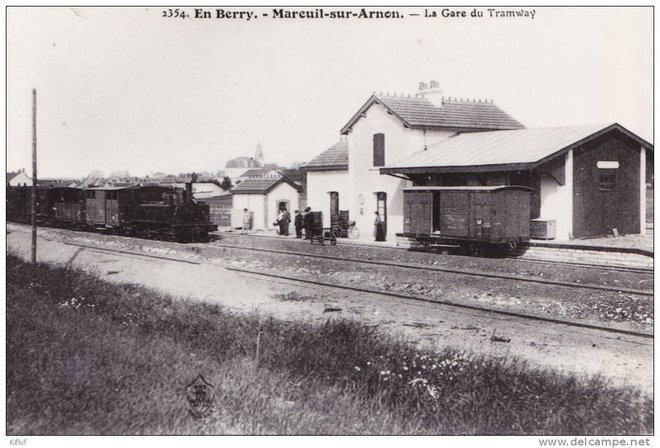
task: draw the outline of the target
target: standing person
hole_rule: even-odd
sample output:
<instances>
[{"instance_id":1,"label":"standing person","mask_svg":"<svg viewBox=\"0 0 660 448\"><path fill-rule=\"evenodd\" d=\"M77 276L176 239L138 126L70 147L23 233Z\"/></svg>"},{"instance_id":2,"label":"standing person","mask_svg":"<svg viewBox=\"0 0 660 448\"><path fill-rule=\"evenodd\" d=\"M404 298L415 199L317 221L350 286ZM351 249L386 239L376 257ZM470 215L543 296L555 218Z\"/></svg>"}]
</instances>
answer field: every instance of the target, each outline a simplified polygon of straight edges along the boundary
<instances>
[{"instance_id":1,"label":"standing person","mask_svg":"<svg viewBox=\"0 0 660 448\"><path fill-rule=\"evenodd\" d=\"M294 214L294 223L296 235L296 238L300 239L302 236L303 221L303 217L299 211L295 209Z\"/></svg>"},{"instance_id":2,"label":"standing person","mask_svg":"<svg viewBox=\"0 0 660 448\"><path fill-rule=\"evenodd\" d=\"M243 233L247 233L248 230L250 230L250 225L251 219L250 213L246 207L243 211L244 211L243 220Z\"/></svg>"},{"instance_id":3,"label":"standing person","mask_svg":"<svg viewBox=\"0 0 660 448\"><path fill-rule=\"evenodd\" d=\"M280 234L281 234L285 236L289 236L289 227L291 220L290 214L286 208L286 206L282 209L283 215L282 213L282 218L280 222Z\"/></svg>"},{"instance_id":4,"label":"standing person","mask_svg":"<svg viewBox=\"0 0 660 448\"><path fill-rule=\"evenodd\" d=\"M378 211L376 211L375 214L374 229L374 233L375 241L385 241L385 236L384 225L383 220Z\"/></svg>"},{"instance_id":5,"label":"standing person","mask_svg":"<svg viewBox=\"0 0 660 448\"><path fill-rule=\"evenodd\" d=\"M305 239L311 239L312 235L312 232L313 218L311 214L311 207L306 207L305 212L303 219L303 225L305 232Z\"/></svg>"},{"instance_id":6,"label":"standing person","mask_svg":"<svg viewBox=\"0 0 660 448\"><path fill-rule=\"evenodd\" d=\"M277 231L278 234L283 234L282 223L284 215L283 211L284 210L280 209L277 216L276 221L272 224L278 228Z\"/></svg>"}]
</instances>

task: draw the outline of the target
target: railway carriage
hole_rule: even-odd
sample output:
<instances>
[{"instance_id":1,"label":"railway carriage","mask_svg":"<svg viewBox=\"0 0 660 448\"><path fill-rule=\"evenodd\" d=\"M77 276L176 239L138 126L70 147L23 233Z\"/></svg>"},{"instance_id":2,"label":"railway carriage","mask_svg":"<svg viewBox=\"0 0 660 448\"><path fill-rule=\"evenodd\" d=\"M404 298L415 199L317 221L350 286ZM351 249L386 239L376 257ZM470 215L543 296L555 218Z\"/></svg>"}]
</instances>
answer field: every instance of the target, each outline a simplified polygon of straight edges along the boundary
<instances>
[{"instance_id":1,"label":"railway carriage","mask_svg":"<svg viewBox=\"0 0 660 448\"><path fill-rule=\"evenodd\" d=\"M517 250L523 242L528 241L530 237L530 204L531 188L519 186L468 186L452 187L421 186L404 189L404 232L402 236L412 239L428 248L464 248L475 254L488 250L511 252Z\"/></svg>"},{"instance_id":2,"label":"railway carriage","mask_svg":"<svg viewBox=\"0 0 660 448\"><path fill-rule=\"evenodd\" d=\"M86 221L86 212L85 195L84 191L78 188L66 187L57 187L48 190L49 199L52 205L52 214L51 219L54 225L63 226L70 225L76 227L84 226Z\"/></svg>"},{"instance_id":3,"label":"railway carriage","mask_svg":"<svg viewBox=\"0 0 660 448\"><path fill-rule=\"evenodd\" d=\"M158 186L108 187L84 189L63 187L39 187L37 191L37 220L43 225L73 227L81 227L138 236L171 239L183 242L190 241L201 241L207 239L209 232L217 230L217 225L211 223L209 217L209 205L193 201L191 185L187 185L186 191ZM18 222L29 222L31 218L31 187L7 187L7 220Z\"/></svg>"}]
</instances>

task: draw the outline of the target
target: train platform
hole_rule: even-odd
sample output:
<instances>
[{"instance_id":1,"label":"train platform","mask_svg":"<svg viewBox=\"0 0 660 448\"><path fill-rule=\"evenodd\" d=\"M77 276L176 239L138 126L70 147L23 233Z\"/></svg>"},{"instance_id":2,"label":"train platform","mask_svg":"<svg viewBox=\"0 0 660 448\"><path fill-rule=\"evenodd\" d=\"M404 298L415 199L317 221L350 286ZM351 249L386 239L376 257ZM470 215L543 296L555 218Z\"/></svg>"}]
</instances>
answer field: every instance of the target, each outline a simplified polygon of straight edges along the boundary
<instances>
[{"instance_id":1,"label":"train platform","mask_svg":"<svg viewBox=\"0 0 660 448\"><path fill-rule=\"evenodd\" d=\"M522 256L522 259L570 262L599 265L620 266L642 268L652 268L654 255L653 248L653 236L652 231L644 235L607 236L607 237L562 241L552 240L531 240L526 250ZM374 241L373 235L369 234L353 238L339 238L337 244L370 247L396 248L404 250L409 250L411 246L410 241L404 238L395 237L382 242ZM219 233L227 232L256 238L295 239L295 235L281 236L274 231L254 231L244 232L240 230L222 229ZM301 244L309 244L308 240L300 240Z\"/></svg>"}]
</instances>

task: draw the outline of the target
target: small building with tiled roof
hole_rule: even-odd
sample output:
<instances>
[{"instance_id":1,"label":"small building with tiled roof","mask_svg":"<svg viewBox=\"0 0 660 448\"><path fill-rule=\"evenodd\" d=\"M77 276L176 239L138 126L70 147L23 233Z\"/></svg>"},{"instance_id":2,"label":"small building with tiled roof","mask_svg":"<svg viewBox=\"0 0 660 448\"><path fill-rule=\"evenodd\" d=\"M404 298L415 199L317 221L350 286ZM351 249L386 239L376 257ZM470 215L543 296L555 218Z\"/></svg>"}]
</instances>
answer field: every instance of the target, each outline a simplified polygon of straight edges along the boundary
<instances>
[{"instance_id":1,"label":"small building with tiled roof","mask_svg":"<svg viewBox=\"0 0 660 448\"><path fill-rule=\"evenodd\" d=\"M244 209L252 215L253 230L276 230L273 224L277 219L278 212L283 206L293 217L293 212L299 208L302 187L284 177L277 178L262 177L258 178L250 178L240 183L231 190L233 198L232 227L243 227Z\"/></svg>"}]
</instances>

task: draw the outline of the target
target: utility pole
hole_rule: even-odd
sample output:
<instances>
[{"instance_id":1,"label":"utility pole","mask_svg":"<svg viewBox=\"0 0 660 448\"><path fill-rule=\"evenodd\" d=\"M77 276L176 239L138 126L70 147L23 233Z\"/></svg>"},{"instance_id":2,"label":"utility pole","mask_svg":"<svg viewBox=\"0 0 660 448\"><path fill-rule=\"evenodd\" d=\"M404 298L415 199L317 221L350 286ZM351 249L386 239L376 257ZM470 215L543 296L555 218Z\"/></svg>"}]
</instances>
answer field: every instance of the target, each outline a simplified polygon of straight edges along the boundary
<instances>
[{"instance_id":1,"label":"utility pole","mask_svg":"<svg viewBox=\"0 0 660 448\"><path fill-rule=\"evenodd\" d=\"M37 139L36 116L37 110L36 89L33 89L32 94L32 178L31 211L32 241L31 260L33 264L37 262L37 223L36 219L37 205Z\"/></svg>"}]
</instances>

